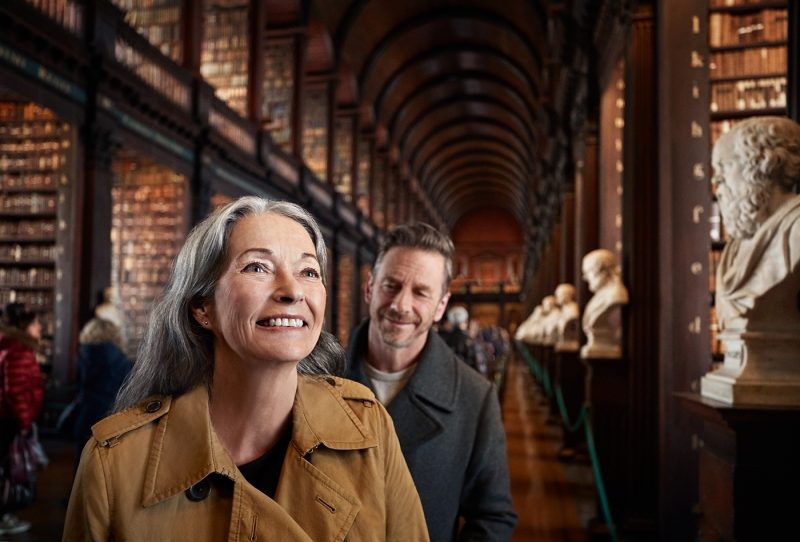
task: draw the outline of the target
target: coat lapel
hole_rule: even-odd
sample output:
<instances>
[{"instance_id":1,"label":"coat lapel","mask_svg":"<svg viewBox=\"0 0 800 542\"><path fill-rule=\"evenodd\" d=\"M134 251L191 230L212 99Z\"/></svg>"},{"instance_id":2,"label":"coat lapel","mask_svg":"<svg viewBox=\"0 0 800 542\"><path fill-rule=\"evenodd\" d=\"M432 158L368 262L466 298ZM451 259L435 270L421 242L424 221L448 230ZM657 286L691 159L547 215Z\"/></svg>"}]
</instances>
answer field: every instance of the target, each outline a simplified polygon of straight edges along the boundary
<instances>
[{"instance_id":1,"label":"coat lapel","mask_svg":"<svg viewBox=\"0 0 800 542\"><path fill-rule=\"evenodd\" d=\"M336 480L333 472L324 472L314 464L314 454L327 454L329 450L358 450L377 446L377 439L363 425L341 395L341 381L331 378L327 383L315 378L301 377L298 382L298 389L293 410L293 432L292 443L287 451L276 496L276 500L307 534L315 541L341 541L346 537L361 507L361 503L355 495L345 490ZM365 395L361 400L375 400L370 396Z\"/></svg>"},{"instance_id":2,"label":"coat lapel","mask_svg":"<svg viewBox=\"0 0 800 542\"><path fill-rule=\"evenodd\" d=\"M416 369L405 387L386 408L392 417L405 457L409 460L417 447L441 433L444 427L445 416L453 411L460 383L460 379L455 364L459 362L444 341L434 331L429 331L426 344L419 356ZM361 323L354 333L348 348L348 377L371 387L368 379L364 373L361 366L367 346L367 335L369 323L368 319Z\"/></svg>"}]
</instances>

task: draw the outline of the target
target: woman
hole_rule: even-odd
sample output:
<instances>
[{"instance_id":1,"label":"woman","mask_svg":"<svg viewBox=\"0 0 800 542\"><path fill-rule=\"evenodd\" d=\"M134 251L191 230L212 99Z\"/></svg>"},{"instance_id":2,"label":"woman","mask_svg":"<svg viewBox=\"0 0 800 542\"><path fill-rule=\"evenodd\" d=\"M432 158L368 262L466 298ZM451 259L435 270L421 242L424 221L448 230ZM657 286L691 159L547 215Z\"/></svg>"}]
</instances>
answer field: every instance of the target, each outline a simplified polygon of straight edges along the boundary
<instances>
[{"instance_id":1,"label":"woman","mask_svg":"<svg viewBox=\"0 0 800 542\"><path fill-rule=\"evenodd\" d=\"M78 386L78 401L76 409L74 435L79 446L78 455L86 442L90 437L92 425L110 413L112 406L124 380L132 368L132 364L123 352L123 341L121 331L115 324L108 320L96 317L89 320L80 332L79 339L80 345L77 362Z\"/></svg>"},{"instance_id":2,"label":"woman","mask_svg":"<svg viewBox=\"0 0 800 542\"><path fill-rule=\"evenodd\" d=\"M322 329L326 301L324 240L313 218L296 205L246 196L218 210L193 230L179 254L162 299L155 307L134 368L116 403L121 411L97 424L82 456L67 514L63 540L317 540L428 540L421 504L402 456L389 416L367 388L326 374L335 372L342 359L341 348Z\"/></svg>"},{"instance_id":3,"label":"woman","mask_svg":"<svg viewBox=\"0 0 800 542\"><path fill-rule=\"evenodd\" d=\"M41 339L42 329L41 323L36 312L28 311L23 303L9 303L5 310L5 324L0 341L0 398L0 453L4 464L10 446L16 435L20 433L27 434L41 410L43 401L43 385L42 376L36 357L36 350ZM20 520L8 510L2 510L0 521L0 534L15 534L27 531L32 525L28 522Z\"/></svg>"}]
</instances>

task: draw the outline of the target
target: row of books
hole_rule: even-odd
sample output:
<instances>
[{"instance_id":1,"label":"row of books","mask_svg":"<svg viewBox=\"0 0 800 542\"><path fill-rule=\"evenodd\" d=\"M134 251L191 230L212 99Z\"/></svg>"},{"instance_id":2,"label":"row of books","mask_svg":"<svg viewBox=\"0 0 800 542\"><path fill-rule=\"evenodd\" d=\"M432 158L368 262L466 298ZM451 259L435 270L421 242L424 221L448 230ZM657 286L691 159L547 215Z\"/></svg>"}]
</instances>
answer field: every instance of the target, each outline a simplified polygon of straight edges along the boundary
<instances>
[{"instance_id":1,"label":"row of books","mask_svg":"<svg viewBox=\"0 0 800 542\"><path fill-rule=\"evenodd\" d=\"M35 214L47 212L54 213L56 209L57 198L55 194L42 193L36 192L19 192L8 194L0 194L0 209L4 213L13 213L22 214L26 213Z\"/></svg>"},{"instance_id":2,"label":"row of books","mask_svg":"<svg viewBox=\"0 0 800 542\"><path fill-rule=\"evenodd\" d=\"M75 0L26 0L26 2L41 11L46 15L71 32L78 35L82 34L84 25L84 10L83 3Z\"/></svg>"},{"instance_id":3,"label":"row of books","mask_svg":"<svg viewBox=\"0 0 800 542\"><path fill-rule=\"evenodd\" d=\"M122 39L118 39L115 44L115 56L116 60L138 75L145 83L171 101L184 109L188 109L190 105L190 88L180 81L160 65L141 54L138 50Z\"/></svg>"},{"instance_id":4,"label":"row of books","mask_svg":"<svg viewBox=\"0 0 800 542\"><path fill-rule=\"evenodd\" d=\"M0 246L0 259L17 262L50 260L54 260L58 252L57 246L50 244L30 244L8 243L2 243Z\"/></svg>"},{"instance_id":5,"label":"row of books","mask_svg":"<svg viewBox=\"0 0 800 542\"><path fill-rule=\"evenodd\" d=\"M749 77L770 74L781 74L786 72L787 66L787 48L783 46L776 46L772 47L757 47L733 51L720 51L711 53L709 65L711 78L736 77Z\"/></svg>"},{"instance_id":6,"label":"row of books","mask_svg":"<svg viewBox=\"0 0 800 542\"><path fill-rule=\"evenodd\" d=\"M710 108L712 112L754 110L780 108L786 107L787 92L786 91L787 81L785 77L762 79L753 79L737 81L717 82L711 85L711 93Z\"/></svg>"},{"instance_id":7,"label":"row of books","mask_svg":"<svg viewBox=\"0 0 800 542\"><path fill-rule=\"evenodd\" d=\"M20 240L35 239L48 239L54 237L56 230L56 224L55 220L49 219L42 219L38 220L0 220L0 237L5 238L19 238Z\"/></svg>"},{"instance_id":8,"label":"row of books","mask_svg":"<svg viewBox=\"0 0 800 542\"><path fill-rule=\"evenodd\" d=\"M788 13L786 9L765 9L760 11L740 15L731 13L711 13L709 17L709 46L714 47L744 45L762 42L786 41L788 37Z\"/></svg>"},{"instance_id":9,"label":"row of books","mask_svg":"<svg viewBox=\"0 0 800 542\"><path fill-rule=\"evenodd\" d=\"M28 268L12 267L0 267L0 284L17 286L18 287L51 287L54 285L55 273L54 269L49 267L32 267Z\"/></svg>"}]
</instances>

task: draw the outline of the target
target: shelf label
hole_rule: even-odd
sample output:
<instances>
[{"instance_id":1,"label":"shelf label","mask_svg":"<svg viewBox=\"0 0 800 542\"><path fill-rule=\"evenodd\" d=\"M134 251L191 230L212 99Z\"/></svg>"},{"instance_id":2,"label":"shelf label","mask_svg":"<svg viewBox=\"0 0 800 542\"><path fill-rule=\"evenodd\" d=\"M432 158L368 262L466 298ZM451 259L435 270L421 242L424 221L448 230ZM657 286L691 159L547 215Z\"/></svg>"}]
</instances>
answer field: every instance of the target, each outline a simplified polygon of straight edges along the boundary
<instances>
[{"instance_id":1,"label":"shelf label","mask_svg":"<svg viewBox=\"0 0 800 542\"><path fill-rule=\"evenodd\" d=\"M703 138L703 128L698 122L694 121L692 121L691 126L691 137L694 138Z\"/></svg>"},{"instance_id":2,"label":"shelf label","mask_svg":"<svg viewBox=\"0 0 800 542\"><path fill-rule=\"evenodd\" d=\"M693 320L689 323L688 327L688 331L693 334L700 334L701 330L701 320L700 316L695 316Z\"/></svg>"},{"instance_id":3,"label":"shelf label","mask_svg":"<svg viewBox=\"0 0 800 542\"><path fill-rule=\"evenodd\" d=\"M696 51L691 51L691 68L704 68L705 64L703 57L700 52Z\"/></svg>"},{"instance_id":4,"label":"shelf label","mask_svg":"<svg viewBox=\"0 0 800 542\"><path fill-rule=\"evenodd\" d=\"M695 180L700 181L704 181L706 178L705 167L703 163L697 163L693 164L693 176Z\"/></svg>"},{"instance_id":5,"label":"shelf label","mask_svg":"<svg viewBox=\"0 0 800 542\"><path fill-rule=\"evenodd\" d=\"M692 220L694 224L699 224L700 222L700 217L705 211L702 205L695 205L692 210Z\"/></svg>"},{"instance_id":6,"label":"shelf label","mask_svg":"<svg viewBox=\"0 0 800 542\"><path fill-rule=\"evenodd\" d=\"M0 58L23 71L28 75L36 78L47 85L77 101L83 105L86 101L86 94L84 90L74 85L65 78L59 75L24 55L7 46L0 44Z\"/></svg>"},{"instance_id":7,"label":"shelf label","mask_svg":"<svg viewBox=\"0 0 800 542\"><path fill-rule=\"evenodd\" d=\"M690 270L693 275L699 275L703 272L703 267L702 263L698 262L693 262L690 267Z\"/></svg>"}]
</instances>

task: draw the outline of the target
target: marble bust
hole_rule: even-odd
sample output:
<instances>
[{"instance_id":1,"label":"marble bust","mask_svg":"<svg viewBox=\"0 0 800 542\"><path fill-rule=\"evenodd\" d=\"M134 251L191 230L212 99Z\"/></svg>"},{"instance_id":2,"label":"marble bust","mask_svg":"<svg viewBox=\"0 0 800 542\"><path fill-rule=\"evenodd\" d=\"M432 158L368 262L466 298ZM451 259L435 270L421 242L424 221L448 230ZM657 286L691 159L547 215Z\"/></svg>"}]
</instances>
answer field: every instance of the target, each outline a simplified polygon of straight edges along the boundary
<instances>
[{"instance_id":1,"label":"marble bust","mask_svg":"<svg viewBox=\"0 0 800 542\"><path fill-rule=\"evenodd\" d=\"M540 326L542 312L542 308L541 304L536 306L532 312L528 317L517 329L515 335L515 339L516 339L529 344L538 344L538 330Z\"/></svg>"},{"instance_id":2,"label":"marble bust","mask_svg":"<svg viewBox=\"0 0 800 542\"><path fill-rule=\"evenodd\" d=\"M701 383L702 395L729 403L800 405L800 195L793 193L800 178L800 125L784 117L756 117L740 122L717 140L712 153L715 184L724 226L730 238L723 251L717 271L716 308L725 358L722 367L704 377Z\"/></svg>"},{"instance_id":3,"label":"marble bust","mask_svg":"<svg viewBox=\"0 0 800 542\"><path fill-rule=\"evenodd\" d=\"M564 283L557 286L555 293L556 302L560 309L558 324L558 333L555 348L557 352L577 352L579 348L579 340L578 327L579 309L578 304L574 301L575 297L575 287L570 284Z\"/></svg>"},{"instance_id":4,"label":"marble bust","mask_svg":"<svg viewBox=\"0 0 800 542\"><path fill-rule=\"evenodd\" d=\"M543 316L540 335L540 343L546 346L554 346L557 340L558 334L558 326L560 319L560 309L557 305L555 296L550 295L544 297L542 301L542 312Z\"/></svg>"},{"instance_id":5,"label":"marble bust","mask_svg":"<svg viewBox=\"0 0 800 542\"><path fill-rule=\"evenodd\" d=\"M628 291L622 283L614 254L606 249L597 249L586 254L582 261L582 271L584 280L588 283L589 289L594 294L585 307L582 322L582 326L588 342L581 349L581 358L618 358L622 357L621 340L621 306L628 303Z\"/></svg>"}]
</instances>

